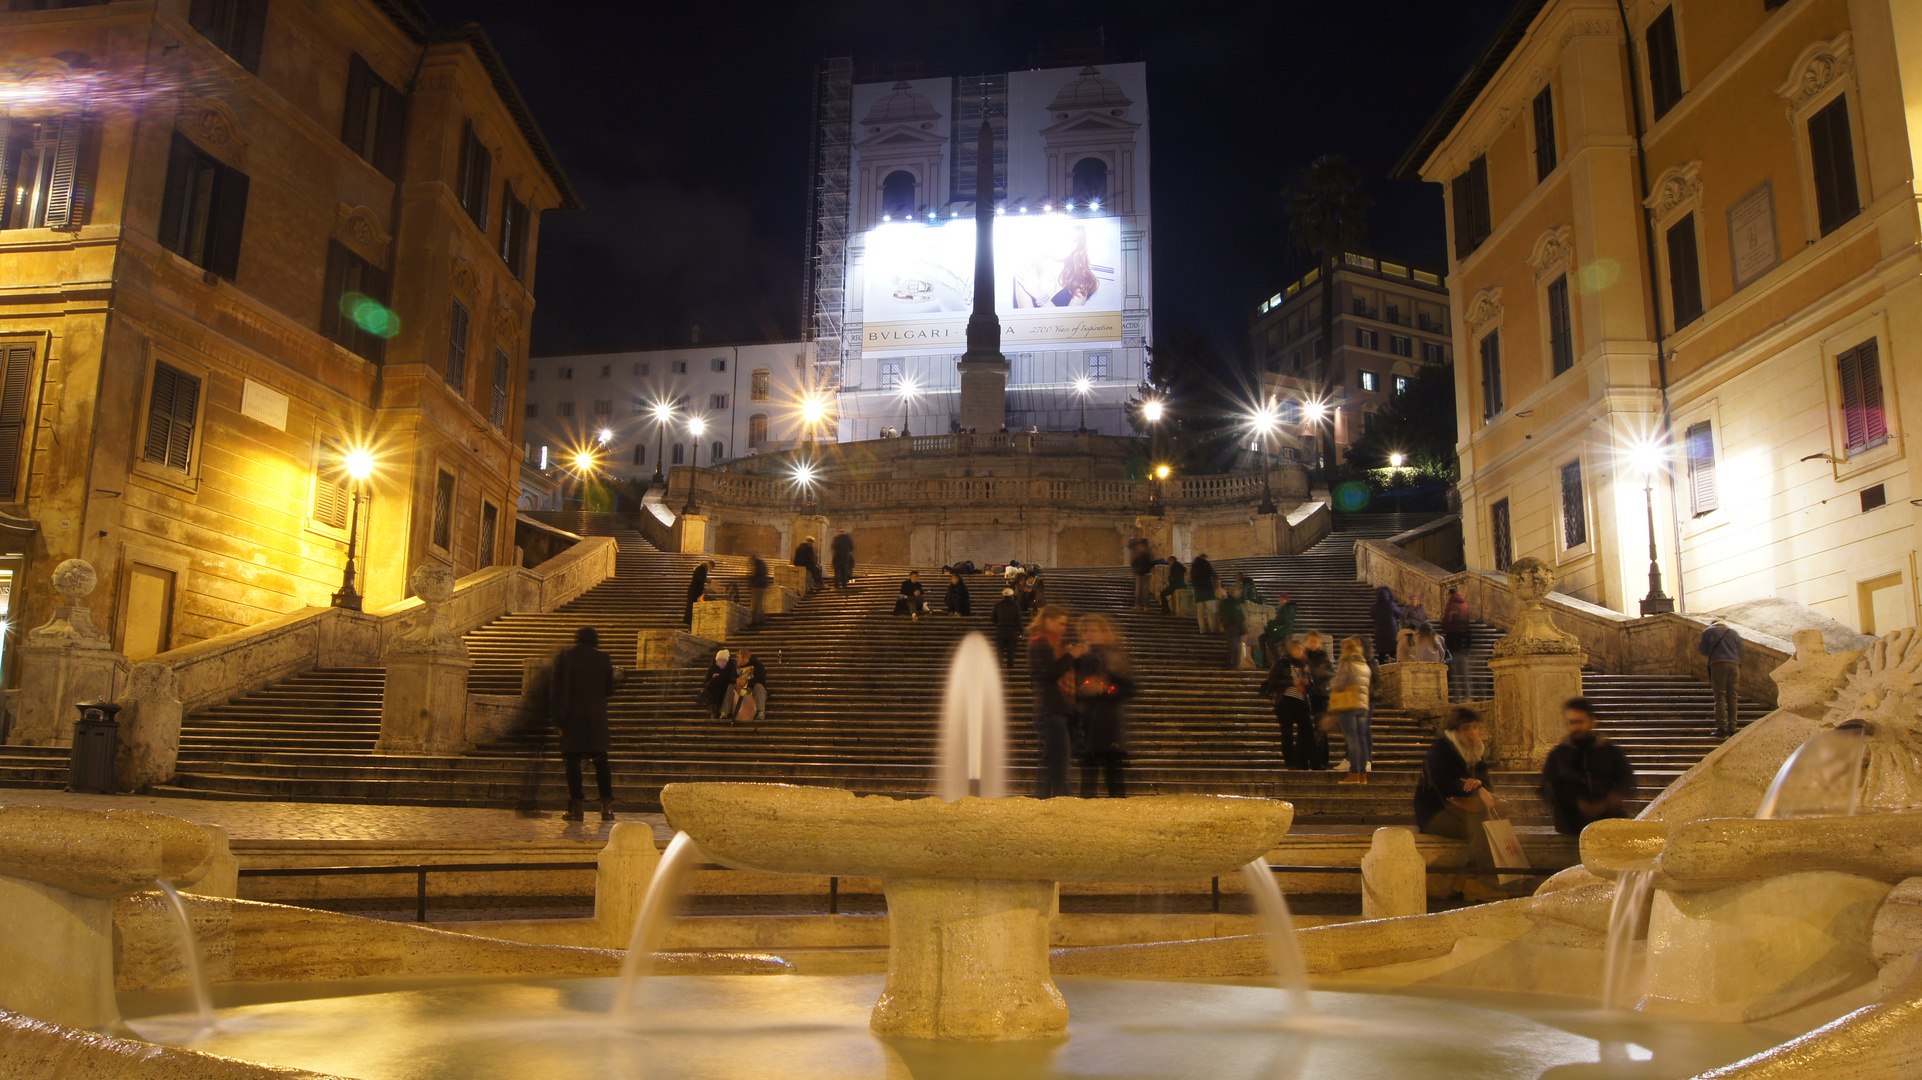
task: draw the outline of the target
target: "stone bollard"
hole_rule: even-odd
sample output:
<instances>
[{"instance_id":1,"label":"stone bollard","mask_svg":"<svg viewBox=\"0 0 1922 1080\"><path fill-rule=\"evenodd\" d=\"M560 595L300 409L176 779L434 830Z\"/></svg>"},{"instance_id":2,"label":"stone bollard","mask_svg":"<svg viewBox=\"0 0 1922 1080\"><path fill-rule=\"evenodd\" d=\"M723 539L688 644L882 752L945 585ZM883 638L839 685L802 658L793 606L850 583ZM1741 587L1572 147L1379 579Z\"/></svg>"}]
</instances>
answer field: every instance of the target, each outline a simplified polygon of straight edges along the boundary
<instances>
[{"instance_id":1,"label":"stone bollard","mask_svg":"<svg viewBox=\"0 0 1922 1080\"><path fill-rule=\"evenodd\" d=\"M1434 713L1445 709L1448 703L1447 664L1409 661L1382 665L1380 669L1379 698L1388 707L1422 713Z\"/></svg>"},{"instance_id":2,"label":"stone bollard","mask_svg":"<svg viewBox=\"0 0 1922 1080\"><path fill-rule=\"evenodd\" d=\"M747 623L749 612L747 606L726 600L704 600L694 603L692 632L693 636L724 643L735 639Z\"/></svg>"},{"instance_id":3,"label":"stone bollard","mask_svg":"<svg viewBox=\"0 0 1922 1080\"><path fill-rule=\"evenodd\" d=\"M1174 609L1173 614L1179 617L1192 618L1196 616L1195 590L1190 585L1177 590L1171 597L1174 602Z\"/></svg>"},{"instance_id":4,"label":"stone bollard","mask_svg":"<svg viewBox=\"0 0 1922 1080\"><path fill-rule=\"evenodd\" d=\"M238 861L231 851L230 838L224 828L213 825L202 825L212 844L206 872L196 884L182 891L210 897L237 898L238 884Z\"/></svg>"},{"instance_id":5,"label":"stone bollard","mask_svg":"<svg viewBox=\"0 0 1922 1080\"><path fill-rule=\"evenodd\" d=\"M710 661L715 652L723 647L721 642L699 637L682 630L666 629L645 629L638 632L637 643L637 668L655 670L703 666Z\"/></svg>"},{"instance_id":6,"label":"stone bollard","mask_svg":"<svg viewBox=\"0 0 1922 1080\"><path fill-rule=\"evenodd\" d=\"M1562 739L1561 703L1582 693L1581 669L1586 656L1577 638L1555 626L1542 602L1556 582L1551 569L1539 558L1516 559L1509 569L1510 588L1522 605L1513 629L1493 646L1489 667L1494 676L1496 707L1491 722L1491 747L1500 768L1530 770L1539 768L1549 752Z\"/></svg>"},{"instance_id":7,"label":"stone bollard","mask_svg":"<svg viewBox=\"0 0 1922 1080\"><path fill-rule=\"evenodd\" d=\"M684 553L706 554L708 550L709 532L708 525L710 520L704 514L683 514L677 517L672 528L672 535L676 545L675 550Z\"/></svg>"},{"instance_id":8,"label":"stone bollard","mask_svg":"<svg viewBox=\"0 0 1922 1080\"><path fill-rule=\"evenodd\" d=\"M429 562L416 569L409 582L424 605L407 632L388 644L382 658L385 666L381 726L376 752L398 754L458 754L470 748L467 738L467 676L472 662L463 640L451 630L444 605L452 596L455 577L450 567Z\"/></svg>"},{"instance_id":9,"label":"stone bollard","mask_svg":"<svg viewBox=\"0 0 1922 1080\"><path fill-rule=\"evenodd\" d=\"M607 844L597 858L598 865L595 900L595 919L603 948L626 949L651 880L660 859L651 825L641 822L617 823L610 832Z\"/></svg>"},{"instance_id":10,"label":"stone bollard","mask_svg":"<svg viewBox=\"0 0 1922 1080\"><path fill-rule=\"evenodd\" d=\"M171 666L153 662L134 663L128 675L126 691L119 700L122 710L117 716L122 728L116 763L115 785L122 791L136 791L171 780L176 772L180 731L184 710L178 695L176 673Z\"/></svg>"},{"instance_id":11,"label":"stone bollard","mask_svg":"<svg viewBox=\"0 0 1922 1080\"><path fill-rule=\"evenodd\" d=\"M13 702L15 721L10 740L16 744L66 746L72 743L72 728L78 701L113 701L117 674L126 658L112 649L109 637L93 625L86 599L97 587L97 575L90 562L69 558L58 565L52 575L52 586L63 597L48 622L27 632L23 649L21 687Z\"/></svg>"},{"instance_id":12,"label":"stone bollard","mask_svg":"<svg viewBox=\"0 0 1922 1080\"><path fill-rule=\"evenodd\" d=\"M791 613L797 609L802 594L794 589L777 584L768 588L766 592L764 612L768 615Z\"/></svg>"},{"instance_id":13,"label":"stone bollard","mask_svg":"<svg viewBox=\"0 0 1922 1080\"><path fill-rule=\"evenodd\" d=\"M1362 860L1362 915L1365 920L1425 914L1427 909L1426 864L1417 848L1413 831L1400 827L1383 827L1374 832L1370 848Z\"/></svg>"}]
</instances>

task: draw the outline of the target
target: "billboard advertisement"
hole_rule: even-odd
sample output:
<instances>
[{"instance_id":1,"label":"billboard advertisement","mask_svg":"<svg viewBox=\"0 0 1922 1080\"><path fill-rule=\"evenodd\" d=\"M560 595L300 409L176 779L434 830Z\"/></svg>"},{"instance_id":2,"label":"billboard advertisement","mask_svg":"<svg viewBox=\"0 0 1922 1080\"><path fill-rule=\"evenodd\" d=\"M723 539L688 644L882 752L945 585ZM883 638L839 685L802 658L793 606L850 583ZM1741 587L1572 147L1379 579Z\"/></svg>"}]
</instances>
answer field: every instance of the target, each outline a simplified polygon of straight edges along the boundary
<instances>
[{"instance_id":1,"label":"billboard advertisement","mask_svg":"<svg viewBox=\"0 0 1922 1080\"><path fill-rule=\"evenodd\" d=\"M1005 350L1121 342L1125 290L1121 278L1120 222L1115 218L1048 212L1001 215L995 222L995 294ZM862 351L957 351L965 346L965 327L972 309L976 227L972 218L956 216L930 223L896 222L880 225L868 233L864 270Z\"/></svg>"}]
</instances>

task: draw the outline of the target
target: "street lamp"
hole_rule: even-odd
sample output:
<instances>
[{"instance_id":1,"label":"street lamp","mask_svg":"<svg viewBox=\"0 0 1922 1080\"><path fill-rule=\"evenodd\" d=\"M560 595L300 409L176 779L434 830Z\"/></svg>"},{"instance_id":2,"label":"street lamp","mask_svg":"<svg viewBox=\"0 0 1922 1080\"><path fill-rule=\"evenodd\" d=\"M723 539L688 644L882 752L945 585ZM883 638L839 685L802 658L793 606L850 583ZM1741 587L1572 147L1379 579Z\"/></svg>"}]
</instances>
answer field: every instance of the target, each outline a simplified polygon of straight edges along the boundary
<instances>
[{"instance_id":1,"label":"street lamp","mask_svg":"<svg viewBox=\"0 0 1922 1080\"><path fill-rule=\"evenodd\" d=\"M363 599L356 586L356 557L358 526L364 483L372 473L373 461L371 453L364 448L357 448L347 452L343 457L341 468L350 479L351 501L349 544L341 588L331 598L331 606L353 611L363 611Z\"/></svg>"},{"instance_id":2,"label":"street lamp","mask_svg":"<svg viewBox=\"0 0 1922 1080\"><path fill-rule=\"evenodd\" d=\"M1080 416L1078 431L1085 434L1087 430L1085 421L1087 397L1092 389L1092 382L1085 374L1075 379L1073 386L1079 404Z\"/></svg>"},{"instance_id":3,"label":"street lamp","mask_svg":"<svg viewBox=\"0 0 1922 1080\"><path fill-rule=\"evenodd\" d=\"M820 395L811 391L803 395L800 402L800 408L804 426L806 443L811 447L814 443L816 426L825 418L826 407Z\"/></svg>"},{"instance_id":4,"label":"street lamp","mask_svg":"<svg viewBox=\"0 0 1922 1080\"><path fill-rule=\"evenodd\" d=\"M814 490L815 470L811 462L804 460L796 462L792 475L794 484L800 489L803 499L802 511L811 517L816 511Z\"/></svg>"},{"instance_id":5,"label":"street lamp","mask_svg":"<svg viewBox=\"0 0 1922 1080\"><path fill-rule=\"evenodd\" d=\"M658 428L656 465L651 482L656 485L664 483L665 478L662 466L664 457L664 439L665 431L674 414L673 404L662 400L653 406L653 415Z\"/></svg>"},{"instance_id":6,"label":"street lamp","mask_svg":"<svg viewBox=\"0 0 1922 1080\"><path fill-rule=\"evenodd\" d=\"M695 493L698 480L698 461L699 443L707 425L703 417L693 416L688 419L688 428L691 438L691 468L689 476L688 495L687 501L683 508L683 514L693 514L697 512Z\"/></svg>"},{"instance_id":7,"label":"street lamp","mask_svg":"<svg viewBox=\"0 0 1922 1080\"><path fill-rule=\"evenodd\" d=\"M1328 415L1330 410L1326 404L1317 400L1310 400L1303 403L1302 410L1315 434L1316 444L1316 468L1325 468L1328 462L1326 447L1327 440L1322 437L1320 430L1320 423Z\"/></svg>"},{"instance_id":8,"label":"street lamp","mask_svg":"<svg viewBox=\"0 0 1922 1080\"><path fill-rule=\"evenodd\" d=\"M910 438L911 434L909 427L909 411L913 397L918 392L914 381L904 378L899 385L903 408L903 422L901 436Z\"/></svg>"},{"instance_id":9,"label":"street lamp","mask_svg":"<svg viewBox=\"0 0 1922 1080\"><path fill-rule=\"evenodd\" d=\"M1258 460L1262 480L1263 496L1258 510L1260 514L1271 515L1277 512L1271 490L1268 463L1268 445L1270 439L1279 426L1279 408L1271 396L1252 414L1251 423L1257 435L1260 456Z\"/></svg>"},{"instance_id":10,"label":"street lamp","mask_svg":"<svg viewBox=\"0 0 1922 1080\"><path fill-rule=\"evenodd\" d=\"M1644 476L1644 489L1648 528L1649 592L1640 602L1640 613L1643 617L1674 612L1674 601L1663 592L1658 556L1653 506L1653 478L1662 465L1662 446L1652 438L1639 441L1631 451L1631 462Z\"/></svg>"},{"instance_id":11,"label":"street lamp","mask_svg":"<svg viewBox=\"0 0 1922 1080\"><path fill-rule=\"evenodd\" d=\"M1171 471L1169 465L1163 464L1155 467L1153 471L1155 483L1151 491L1150 510L1157 517L1165 515L1165 509L1162 488Z\"/></svg>"},{"instance_id":12,"label":"street lamp","mask_svg":"<svg viewBox=\"0 0 1922 1080\"><path fill-rule=\"evenodd\" d=\"M1398 453L1391 453L1389 457L1390 467L1394 469L1399 469L1403 466L1405 458L1403 454Z\"/></svg>"}]
</instances>

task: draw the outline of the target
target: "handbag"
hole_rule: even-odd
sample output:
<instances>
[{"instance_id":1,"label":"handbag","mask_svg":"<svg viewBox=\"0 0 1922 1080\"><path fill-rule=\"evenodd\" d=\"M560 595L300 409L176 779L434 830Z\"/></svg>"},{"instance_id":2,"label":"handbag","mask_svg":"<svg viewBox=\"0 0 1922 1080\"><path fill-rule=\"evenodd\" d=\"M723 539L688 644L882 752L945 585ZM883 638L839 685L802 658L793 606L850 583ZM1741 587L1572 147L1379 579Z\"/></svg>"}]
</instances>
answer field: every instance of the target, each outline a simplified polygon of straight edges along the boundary
<instances>
[{"instance_id":1,"label":"handbag","mask_svg":"<svg viewBox=\"0 0 1922 1080\"><path fill-rule=\"evenodd\" d=\"M1330 695L1328 709L1332 713L1355 711L1363 708L1361 687L1357 686L1350 686L1334 690Z\"/></svg>"}]
</instances>

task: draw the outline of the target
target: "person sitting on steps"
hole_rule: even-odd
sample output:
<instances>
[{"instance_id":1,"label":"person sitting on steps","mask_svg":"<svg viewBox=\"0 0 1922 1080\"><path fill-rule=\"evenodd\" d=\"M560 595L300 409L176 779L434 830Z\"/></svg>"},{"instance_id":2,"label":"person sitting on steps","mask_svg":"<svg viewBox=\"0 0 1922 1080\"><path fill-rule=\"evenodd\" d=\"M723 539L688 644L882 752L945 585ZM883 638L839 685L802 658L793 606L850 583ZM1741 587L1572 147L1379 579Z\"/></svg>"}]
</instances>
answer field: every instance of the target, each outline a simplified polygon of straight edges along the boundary
<instances>
[{"instance_id":1,"label":"person sitting on steps","mask_svg":"<svg viewBox=\"0 0 1922 1080\"><path fill-rule=\"evenodd\" d=\"M924 589L918 577L918 571L911 570L899 589L900 596L892 613L898 616L905 615L916 619L925 608Z\"/></svg>"},{"instance_id":2,"label":"person sitting on steps","mask_svg":"<svg viewBox=\"0 0 1922 1080\"><path fill-rule=\"evenodd\" d=\"M1464 707L1453 708L1426 753L1414 795L1414 807L1420 832L1467 841L1469 851L1464 865L1471 868L1494 868L1494 863L1485 823L1492 817L1509 817L1510 807L1495 795L1490 785L1486 725L1479 713ZM1452 889L1466 899L1474 902L1509 898L1506 892L1490 886L1479 876L1463 875Z\"/></svg>"}]
</instances>

